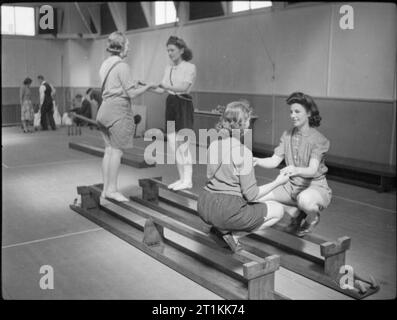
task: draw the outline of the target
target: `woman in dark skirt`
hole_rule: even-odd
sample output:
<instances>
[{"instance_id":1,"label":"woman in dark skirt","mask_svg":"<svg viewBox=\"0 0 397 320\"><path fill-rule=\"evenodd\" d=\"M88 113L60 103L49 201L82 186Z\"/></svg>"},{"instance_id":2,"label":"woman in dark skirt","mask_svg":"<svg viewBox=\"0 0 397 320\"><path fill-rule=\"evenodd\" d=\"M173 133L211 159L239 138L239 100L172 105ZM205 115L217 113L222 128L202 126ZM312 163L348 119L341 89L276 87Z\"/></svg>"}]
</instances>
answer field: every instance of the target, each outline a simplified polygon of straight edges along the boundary
<instances>
[{"instance_id":1,"label":"woman in dark skirt","mask_svg":"<svg viewBox=\"0 0 397 320\"><path fill-rule=\"evenodd\" d=\"M163 79L159 88L156 92L160 93L167 92L169 94L166 101L166 112L165 116L166 122L165 127L167 128L167 121L173 121L175 126L175 131L167 132L167 140L172 153L176 155L176 162L180 179L168 186L170 189L177 190L187 189L192 187L192 175L193 171L192 164L192 156L189 148L190 142L185 142L178 138L178 131L184 129L189 129L193 130L193 122L194 110L192 100L190 93L196 77L196 69L195 65L189 62L192 58L192 52L187 46L183 39L171 35L167 42L167 51L172 63L166 67Z\"/></svg>"},{"instance_id":2,"label":"woman in dark skirt","mask_svg":"<svg viewBox=\"0 0 397 320\"><path fill-rule=\"evenodd\" d=\"M242 135L245 129L249 128L251 112L249 106L244 101L228 103L218 125L223 140L214 140L208 148L207 167L207 182L198 200L198 213L205 222L215 227L215 229L225 233L230 232L224 238L234 251L238 246L238 237L242 235L241 232L254 232L271 226L279 221L283 215L283 208L280 203L273 201L260 201L259 199L277 187L287 182L289 178L287 174L281 174L273 181L265 185L257 186L253 165L252 151L240 142L238 134Z\"/></svg>"}]
</instances>

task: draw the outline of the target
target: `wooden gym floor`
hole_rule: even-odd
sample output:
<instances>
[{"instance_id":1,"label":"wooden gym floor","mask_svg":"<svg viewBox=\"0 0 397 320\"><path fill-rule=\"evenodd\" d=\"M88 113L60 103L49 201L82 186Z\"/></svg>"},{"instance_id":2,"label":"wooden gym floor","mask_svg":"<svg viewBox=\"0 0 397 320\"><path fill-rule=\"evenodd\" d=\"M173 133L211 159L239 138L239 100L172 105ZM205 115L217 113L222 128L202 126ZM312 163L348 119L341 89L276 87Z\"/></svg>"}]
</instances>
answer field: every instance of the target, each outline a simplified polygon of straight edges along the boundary
<instances>
[{"instance_id":1,"label":"wooden gym floor","mask_svg":"<svg viewBox=\"0 0 397 320\"><path fill-rule=\"evenodd\" d=\"M145 254L69 209L69 205L77 197L76 186L89 185L101 182L101 159L69 148L67 143L96 141L100 139L98 131L84 128L82 136L67 136L66 128L52 131L23 134L19 127L4 127L2 133L2 296L7 299L222 299L216 295ZM347 255L347 263L360 273L375 276L381 287L380 292L366 299L393 299L396 293L396 191L380 194L374 191L329 180L334 195L331 205L324 213L316 232L332 239L346 235L352 237L352 245ZM349 299L343 295L280 267L276 275L276 291L293 299ZM171 182L178 176L174 165L159 165L154 168L138 169L122 165L118 184L126 195L139 194L138 179L145 177L162 176L165 182ZM42 265L51 265L54 271L54 290L42 290L39 285L41 275L39 271ZM194 191L199 192L205 180L205 165L195 165L194 170ZM277 170L260 170L256 171L258 184L266 183L277 175ZM144 142L139 138L135 145L143 151ZM184 238L170 232L167 236L178 237L182 243Z\"/></svg>"}]
</instances>

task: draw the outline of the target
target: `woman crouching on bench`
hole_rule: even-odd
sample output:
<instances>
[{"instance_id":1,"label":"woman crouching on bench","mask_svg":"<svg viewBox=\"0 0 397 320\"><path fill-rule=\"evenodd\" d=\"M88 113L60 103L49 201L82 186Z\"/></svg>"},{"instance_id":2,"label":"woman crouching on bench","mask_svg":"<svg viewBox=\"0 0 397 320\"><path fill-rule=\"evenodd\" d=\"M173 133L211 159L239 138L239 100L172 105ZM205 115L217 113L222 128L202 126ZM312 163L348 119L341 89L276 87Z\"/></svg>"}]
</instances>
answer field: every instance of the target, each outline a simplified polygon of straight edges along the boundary
<instances>
[{"instance_id":1,"label":"woman crouching on bench","mask_svg":"<svg viewBox=\"0 0 397 320\"><path fill-rule=\"evenodd\" d=\"M207 159L207 182L198 200L198 213L203 220L224 234L223 238L234 252L239 249L238 238L247 233L257 231L271 226L278 222L283 216L283 206L275 201L258 202L259 199L277 187L287 182L289 178L287 174L280 174L274 181L262 186L257 186L253 165L252 152L239 141L249 127L251 110L247 103L239 101L228 104L217 126L221 140L213 141L208 148Z\"/></svg>"}]
</instances>

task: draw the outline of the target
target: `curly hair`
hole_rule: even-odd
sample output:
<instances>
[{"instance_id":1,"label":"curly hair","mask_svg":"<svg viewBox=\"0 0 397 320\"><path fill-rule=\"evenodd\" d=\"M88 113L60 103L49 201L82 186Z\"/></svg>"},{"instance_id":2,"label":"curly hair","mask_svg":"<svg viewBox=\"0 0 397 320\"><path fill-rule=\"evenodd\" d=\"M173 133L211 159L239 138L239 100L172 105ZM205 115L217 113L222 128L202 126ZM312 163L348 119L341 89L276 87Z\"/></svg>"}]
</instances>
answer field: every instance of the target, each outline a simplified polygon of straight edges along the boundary
<instances>
[{"instance_id":1,"label":"curly hair","mask_svg":"<svg viewBox=\"0 0 397 320\"><path fill-rule=\"evenodd\" d=\"M319 110L317 105L314 101L312 97L301 92L294 92L286 99L287 105L291 105L295 103L302 105L309 114L310 112L309 122L309 126L312 127L319 127L322 119L320 115Z\"/></svg>"},{"instance_id":2,"label":"curly hair","mask_svg":"<svg viewBox=\"0 0 397 320\"><path fill-rule=\"evenodd\" d=\"M192 60L193 56L192 50L189 48L184 40L175 36L171 36L168 40L166 44L166 46L171 45L173 45L180 49L184 49L184 51L181 56L184 61L188 61Z\"/></svg>"},{"instance_id":3,"label":"curly hair","mask_svg":"<svg viewBox=\"0 0 397 320\"><path fill-rule=\"evenodd\" d=\"M123 33L119 31L115 31L108 36L107 42L107 46L106 51L107 51L115 55L120 55L120 54L124 49L127 41L128 41Z\"/></svg>"},{"instance_id":4,"label":"curly hair","mask_svg":"<svg viewBox=\"0 0 397 320\"><path fill-rule=\"evenodd\" d=\"M226 107L224 112L220 118L219 122L216 125L216 129L220 131L223 137L228 137L232 136L232 130L240 130L240 135L244 135L245 123L251 119L252 110L247 100L242 100L238 101L230 102Z\"/></svg>"},{"instance_id":5,"label":"curly hair","mask_svg":"<svg viewBox=\"0 0 397 320\"><path fill-rule=\"evenodd\" d=\"M32 83L32 79L28 77L26 78L25 79L23 82L24 85L27 85Z\"/></svg>"}]
</instances>

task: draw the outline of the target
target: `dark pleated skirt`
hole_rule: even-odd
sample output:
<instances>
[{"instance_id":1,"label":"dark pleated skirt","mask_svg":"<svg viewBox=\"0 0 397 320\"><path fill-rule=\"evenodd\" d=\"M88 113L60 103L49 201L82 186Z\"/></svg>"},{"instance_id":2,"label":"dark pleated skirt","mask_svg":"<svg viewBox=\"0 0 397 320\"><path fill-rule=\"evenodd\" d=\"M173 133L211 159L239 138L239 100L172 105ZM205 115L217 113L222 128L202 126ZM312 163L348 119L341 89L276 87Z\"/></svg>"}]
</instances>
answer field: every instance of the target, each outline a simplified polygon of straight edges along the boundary
<instances>
[{"instance_id":1,"label":"dark pleated skirt","mask_svg":"<svg viewBox=\"0 0 397 320\"><path fill-rule=\"evenodd\" d=\"M168 95L166 102L166 116L165 114L166 121L165 128L167 128L167 121L175 121L175 130L178 131L185 128L193 129L194 110L192 101L190 101L175 95ZM188 99L192 98L188 95L182 95Z\"/></svg>"}]
</instances>

